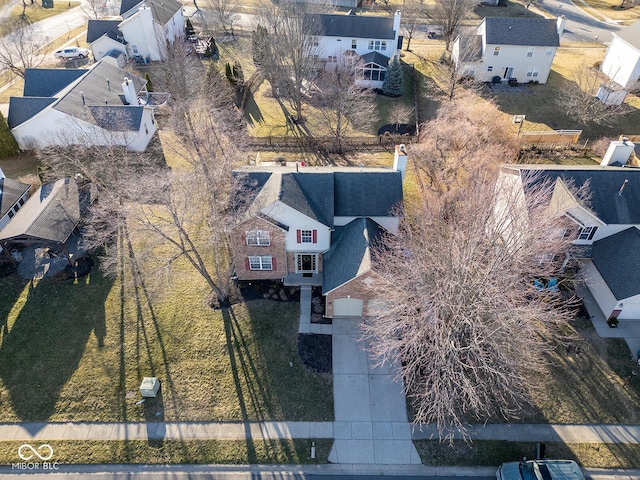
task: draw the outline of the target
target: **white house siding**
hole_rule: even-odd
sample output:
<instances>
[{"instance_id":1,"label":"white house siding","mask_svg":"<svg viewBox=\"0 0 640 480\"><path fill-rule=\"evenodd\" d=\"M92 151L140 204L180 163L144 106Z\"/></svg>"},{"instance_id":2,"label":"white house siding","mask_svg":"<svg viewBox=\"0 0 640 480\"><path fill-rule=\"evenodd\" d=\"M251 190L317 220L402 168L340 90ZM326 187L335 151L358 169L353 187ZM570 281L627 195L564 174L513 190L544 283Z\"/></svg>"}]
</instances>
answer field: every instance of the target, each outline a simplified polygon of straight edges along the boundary
<instances>
[{"instance_id":1,"label":"white house siding","mask_svg":"<svg viewBox=\"0 0 640 480\"><path fill-rule=\"evenodd\" d=\"M330 228L319 222L314 220L300 212L279 201L277 201L261 210L262 213L282 224L288 226L289 230L286 232L285 239L286 250L290 252L322 252L328 250L330 246L331 234ZM305 230L317 230L317 236L316 243L297 243L297 229Z\"/></svg>"},{"instance_id":2,"label":"white house siding","mask_svg":"<svg viewBox=\"0 0 640 480\"><path fill-rule=\"evenodd\" d=\"M618 302L600 274L596 267L591 260L587 259L582 261L582 266L580 274L606 318L610 315L615 308Z\"/></svg>"},{"instance_id":3,"label":"white house siding","mask_svg":"<svg viewBox=\"0 0 640 480\"><path fill-rule=\"evenodd\" d=\"M640 320L640 295L635 295L637 296L630 297L618 303L618 307L622 307L622 312L616 317L620 320Z\"/></svg>"},{"instance_id":4,"label":"white house siding","mask_svg":"<svg viewBox=\"0 0 640 480\"><path fill-rule=\"evenodd\" d=\"M640 52L625 41L621 39L614 34L613 39L609 48L601 65L601 70L612 80L619 84L626 89L632 89L640 87Z\"/></svg>"},{"instance_id":5,"label":"white house siding","mask_svg":"<svg viewBox=\"0 0 640 480\"><path fill-rule=\"evenodd\" d=\"M164 46L164 37L161 26L158 30L153 22L151 10L147 7L141 7L138 12L125 20L120 24L120 28L128 43L127 48L129 56L140 56L154 61L158 61L162 59L161 50Z\"/></svg>"},{"instance_id":6,"label":"white house siding","mask_svg":"<svg viewBox=\"0 0 640 480\"><path fill-rule=\"evenodd\" d=\"M181 39L184 35L185 23L184 17L182 9L179 9L165 27L165 36L169 42L173 42L177 39Z\"/></svg>"},{"instance_id":7,"label":"white house siding","mask_svg":"<svg viewBox=\"0 0 640 480\"><path fill-rule=\"evenodd\" d=\"M578 239L574 240L573 244L578 245L589 245L597 241L615 234L628 228L636 226L637 225L628 225L614 224L608 225L599 225L596 232L591 240L580 240Z\"/></svg>"},{"instance_id":8,"label":"white house siding","mask_svg":"<svg viewBox=\"0 0 640 480\"><path fill-rule=\"evenodd\" d=\"M338 56L348 50L354 51L360 56L376 51L390 59L396 51L397 39L376 39L345 37L318 37L318 43L317 51L320 58L326 59L330 56ZM386 42L385 50L369 50L369 45L370 41L378 42ZM356 43L355 51L352 46L354 39ZM382 49L382 43L380 44Z\"/></svg>"},{"instance_id":9,"label":"white house siding","mask_svg":"<svg viewBox=\"0 0 640 480\"><path fill-rule=\"evenodd\" d=\"M91 48L93 57L95 61L102 59L106 54L113 50L114 50L127 54L127 50L125 45L110 38L106 36L104 36L91 43Z\"/></svg>"},{"instance_id":10,"label":"white house siding","mask_svg":"<svg viewBox=\"0 0 640 480\"><path fill-rule=\"evenodd\" d=\"M483 60L482 64L477 66L475 70L475 80L488 82L492 80L494 76L500 76L504 81L510 78L505 76L507 68L513 68L513 72L509 77L516 78L520 83L525 83L529 81L536 81L542 84L547 82L551 67L556 51L556 47L534 46L536 47L521 46L499 45L487 44L484 50ZM527 73L530 68L539 68L537 76L527 76ZM529 48L534 48L532 57L527 56ZM499 55L494 55L495 47L500 47ZM546 54L547 50L551 51L550 56Z\"/></svg>"}]
</instances>

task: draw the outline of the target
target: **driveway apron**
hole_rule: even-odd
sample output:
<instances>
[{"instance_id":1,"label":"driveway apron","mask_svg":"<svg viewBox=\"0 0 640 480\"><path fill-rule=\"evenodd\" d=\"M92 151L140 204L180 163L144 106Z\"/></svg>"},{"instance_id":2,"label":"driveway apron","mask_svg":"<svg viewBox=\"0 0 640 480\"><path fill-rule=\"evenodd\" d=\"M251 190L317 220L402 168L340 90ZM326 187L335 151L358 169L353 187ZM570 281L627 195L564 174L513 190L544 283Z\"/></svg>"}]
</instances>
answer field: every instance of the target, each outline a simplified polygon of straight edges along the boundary
<instances>
[{"instance_id":1,"label":"driveway apron","mask_svg":"<svg viewBox=\"0 0 640 480\"><path fill-rule=\"evenodd\" d=\"M420 458L412 442L411 430L407 417L405 396L402 383L394 381L396 369L393 365L374 366L374 362L368 356L366 343L361 340L360 318L333 318L333 363L335 420L334 425L334 443L328 459L331 463L351 464L420 464Z\"/></svg>"}]
</instances>

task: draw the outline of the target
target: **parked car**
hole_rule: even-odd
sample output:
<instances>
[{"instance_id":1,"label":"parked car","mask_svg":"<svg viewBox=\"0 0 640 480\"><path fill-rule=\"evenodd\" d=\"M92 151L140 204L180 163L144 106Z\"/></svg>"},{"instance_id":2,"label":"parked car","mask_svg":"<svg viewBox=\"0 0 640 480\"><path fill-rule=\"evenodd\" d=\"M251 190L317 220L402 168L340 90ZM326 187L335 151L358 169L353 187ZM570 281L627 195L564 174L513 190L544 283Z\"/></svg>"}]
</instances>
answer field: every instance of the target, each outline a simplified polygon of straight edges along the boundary
<instances>
[{"instance_id":1,"label":"parked car","mask_svg":"<svg viewBox=\"0 0 640 480\"><path fill-rule=\"evenodd\" d=\"M85 48L73 47L68 47L55 51L54 55L56 58L65 59L84 58L89 55L89 50Z\"/></svg>"},{"instance_id":2,"label":"parked car","mask_svg":"<svg viewBox=\"0 0 640 480\"><path fill-rule=\"evenodd\" d=\"M533 460L517 462L510 462L502 464L497 470L496 475L498 480L584 480L584 476L579 466L574 461L568 460L548 460Z\"/></svg>"}]
</instances>

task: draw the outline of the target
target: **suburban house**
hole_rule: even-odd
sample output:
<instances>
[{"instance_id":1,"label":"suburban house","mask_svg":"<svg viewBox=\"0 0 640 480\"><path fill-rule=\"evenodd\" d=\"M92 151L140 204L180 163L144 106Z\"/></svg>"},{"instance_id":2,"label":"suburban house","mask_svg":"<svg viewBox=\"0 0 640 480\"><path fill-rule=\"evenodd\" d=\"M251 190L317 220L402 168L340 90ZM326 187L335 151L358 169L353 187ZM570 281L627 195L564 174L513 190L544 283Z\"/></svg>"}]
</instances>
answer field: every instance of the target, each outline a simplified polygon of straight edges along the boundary
<instances>
[{"instance_id":1,"label":"suburban house","mask_svg":"<svg viewBox=\"0 0 640 480\"><path fill-rule=\"evenodd\" d=\"M121 145L135 151L144 151L157 129L153 110L146 89L146 80L121 69L110 62L101 60L89 69L26 69L23 97L10 97L8 124L21 149L35 149L55 145L65 146L77 144L98 146Z\"/></svg>"},{"instance_id":2,"label":"suburban house","mask_svg":"<svg viewBox=\"0 0 640 480\"><path fill-rule=\"evenodd\" d=\"M552 201L559 212L571 221L575 228L565 229L563 234L574 239L567 257L579 261L580 274L606 319L640 319L640 207L640 169L617 166L592 166L515 165L504 167L501 174L521 179L536 173L538 179L554 181ZM579 188L586 186L590 196L586 202L576 198L568 186Z\"/></svg>"},{"instance_id":3,"label":"suburban house","mask_svg":"<svg viewBox=\"0 0 640 480\"><path fill-rule=\"evenodd\" d=\"M480 82L496 82L514 80L523 83L531 81L545 84L548 78L556 51L560 44L560 37L567 19L562 16L556 19L504 18L485 18L476 29L459 35L454 41L452 49L452 58L460 76L469 76Z\"/></svg>"},{"instance_id":4,"label":"suburban house","mask_svg":"<svg viewBox=\"0 0 640 480\"><path fill-rule=\"evenodd\" d=\"M29 197L30 185L26 184L7 178L1 168L0 170L0 230L2 230L16 214L25 203Z\"/></svg>"},{"instance_id":5,"label":"suburban house","mask_svg":"<svg viewBox=\"0 0 640 480\"><path fill-rule=\"evenodd\" d=\"M90 45L94 57L97 61L113 50L124 52L130 58L134 58L144 61L159 61L165 58L166 42L172 43L184 35L185 23L182 4L175 0L122 0L120 11L121 20L88 20L87 41Z\"/></svg>"},{"instance_id":6,"label":"suburban house","mask_svg":"<svg viewBox=\"0 0 640 480\"><path fill-rule=\"evenodd\" d=\"M304 30L315 37L314 46L319 57L325 60L329 64L338 62L338 58L344 55L356 55L362 60L357 64L358 73L358 85L374 88L381 88L387 72L389 59L401 49L403 37L399 34L401 15L399 10L391 17L377 17L356 15L351 11L347 14L307 14L304 19Z\"/></svg>"},{"instance_id":7,"label":"suburban house","mask_svg":"<svg viewBox=\"0 0 640 480\"><path fill-rule=\"evenodd\" d=\"M626 90L633 90L640 87L640 20L617 32L612 32L612 39L601 65L601 71L605 74L614 82Z\"/></svg>"},{"instance_id":8,"label":"suburban house","mask_svg":"<svg viewBox=\"0 0 640 480\"><path fill-rule=\"evenodd\" d=\"M121 20L101 20L89 19L87 29L86 41L90 46L94 60L98 61L113 51L120 52L126 56L127 52L126 42L122 33L118 28Z\"/></svg>"},{"instance_id":9,"label":"suburban house","mask_svg":"<svg viewBox=\"0 0 640 480\"><path fill-rule=\"evenodd\" d=\"M321 286L326 303L326 317L365 315L370 299L366 288L375 281L374 262L371 249L372 243L385 232L396 233L400 222L396 214L402 203L402 179L406 165L406 153L403 145L396 147L393 169L373 168L301 167L252 167L236 172L248 189L248 204L242 220L232 229L231 233L236 274L239 280L275 280L291 286Z\"/></svg>"}]
</instances>

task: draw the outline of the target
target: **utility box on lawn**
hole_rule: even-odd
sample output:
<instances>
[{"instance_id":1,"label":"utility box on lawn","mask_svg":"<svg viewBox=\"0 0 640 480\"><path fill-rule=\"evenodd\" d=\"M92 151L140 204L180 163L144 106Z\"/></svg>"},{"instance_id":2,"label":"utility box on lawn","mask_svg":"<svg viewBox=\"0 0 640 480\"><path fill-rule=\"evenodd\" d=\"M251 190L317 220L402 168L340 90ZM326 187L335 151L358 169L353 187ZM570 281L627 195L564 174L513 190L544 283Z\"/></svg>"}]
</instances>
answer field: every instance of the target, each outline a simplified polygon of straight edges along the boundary
<instances>
[{"instance_id":1,"label":"utility box on lawn","mask_svg":"<svg viewBox=\"0 0 640 480\"><path fill-rule=\"evenodd\" d=\"M144 378L139 388L142 397L156 397L157 394L160 387L160 383L157 377L145 377Z\"/></svg>"}]
</instances>

